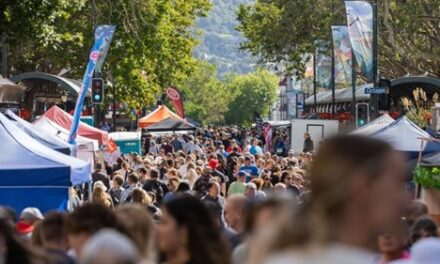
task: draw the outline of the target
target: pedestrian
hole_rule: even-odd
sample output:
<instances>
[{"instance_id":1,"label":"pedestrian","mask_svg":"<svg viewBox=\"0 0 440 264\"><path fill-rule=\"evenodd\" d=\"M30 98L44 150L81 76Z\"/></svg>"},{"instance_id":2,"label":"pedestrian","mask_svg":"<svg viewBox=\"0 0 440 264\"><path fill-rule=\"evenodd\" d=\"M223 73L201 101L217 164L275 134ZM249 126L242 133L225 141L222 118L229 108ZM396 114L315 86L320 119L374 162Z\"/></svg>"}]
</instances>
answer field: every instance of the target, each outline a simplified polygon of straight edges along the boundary
<instances>
[{"instance_id":1,"label":"pedestrian","mask_svg":"<svg viewBox=\"0 0 440 264\"><path fill-rule=\"evenodd\" d=\"M228 195L240 194L244 195L246 192L246 179L248 178L248 174L244 171L240 171L237 175L237 180L230 184L228 191Z\"/></svg>"},{"instance_id":2,"label":"pedestrian","mask_svg":"<svg viewBox=\"0 0 440 264\"><path fill-rule=\"evenodd\" d=\"M166 184L165 184L159 180L159 176L160 172L156 169L151 169L149 173L149 178L144 185L143 188L146 192L150 192L150 191L154 193L156 197L157 204L161 204L163 198L168 191Z\"/></svg>"},{"instance_id":3,"label":"pedestrian","mask_svg":"<svg viewBox=\"0 0 440 264\"><path fill-rule=\"evenodd\" d=\"M224 225L225 221L224 220L224 211L226 202L224 198L220 195L220 186L218 182L212 181L208 183L208 190L207 195L203 196L201 200L206 202L207 201L211 202L215 204L216 210L221 217L221 225Z\"/></svg>"},{"instance_id":4,"label":"pedestrian","mask_svg":"<svg viewBox=\"0 0 440 264\"><path fill-rule=\"evenodd\" d=\"M28 207L24 209L23 210L20 215L19 220L16 224L16 229L19 235L26 240L30 240L33 232L35 228L41 220L45 219L44 218L41 212L38 208L32 207Z\"/></svg>"},{"instance_id":5,"label":"pedestrian","mask_svg":"<svg viewBox=\"0 0 440 264\"><path fill-rule=\"evenodd\" d=\"M310 134L307 132L305 132L304 135L304 140L303 153L313 152L314 150L314 143L312 139L311 138Z\"/></svg>"},{"instance_id":6,"label":"pedestrian","mask_svg":"<svg viewBox=\"0 0 440 264\"><path fill-rule=\"evenodd\" d=\"M166 263L175 264L180 263L203 264L230 264L230 253L226 243L222 237L211 214L203 203L199 199L186 195L182 196L171 200L163 205L163 217L157 228L158 234L159 248L164 254Z\"/></svg>"},{"instance_id":7,"label":"pedestrian","mask_svg":"<svg viewBox=\"0 0 440 264\"><path fill-rule=\"evenodd\" d=\"M107 192L107 190L105 186L101 181L96 181L93 187L92 200L93 203L101 204L102 205L109 208L113 208L114 206L112 200L110 196Z\"/></svg>"}]
</instances>

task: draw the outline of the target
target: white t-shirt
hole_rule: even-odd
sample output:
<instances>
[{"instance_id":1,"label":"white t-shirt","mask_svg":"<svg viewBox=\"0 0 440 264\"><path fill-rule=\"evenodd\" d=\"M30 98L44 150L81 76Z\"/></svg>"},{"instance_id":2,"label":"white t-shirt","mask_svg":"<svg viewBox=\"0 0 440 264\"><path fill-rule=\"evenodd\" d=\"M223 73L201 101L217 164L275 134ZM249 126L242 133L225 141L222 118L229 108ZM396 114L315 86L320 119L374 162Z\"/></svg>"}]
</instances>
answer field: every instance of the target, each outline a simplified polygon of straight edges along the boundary
<instances>
[{"instance_id":1,"label":"white t-shirt","mask_svg":"<svg viewBox=\"0 0 440 264\"><path fill-rule=\"evenodd\" d=\"M306 250L294 250L277 253L270 256L263 264L373 264L375 260L375 255L367 251L339 244L335 244L325 248L321 248Z\"/></svg>"}]
</instances>

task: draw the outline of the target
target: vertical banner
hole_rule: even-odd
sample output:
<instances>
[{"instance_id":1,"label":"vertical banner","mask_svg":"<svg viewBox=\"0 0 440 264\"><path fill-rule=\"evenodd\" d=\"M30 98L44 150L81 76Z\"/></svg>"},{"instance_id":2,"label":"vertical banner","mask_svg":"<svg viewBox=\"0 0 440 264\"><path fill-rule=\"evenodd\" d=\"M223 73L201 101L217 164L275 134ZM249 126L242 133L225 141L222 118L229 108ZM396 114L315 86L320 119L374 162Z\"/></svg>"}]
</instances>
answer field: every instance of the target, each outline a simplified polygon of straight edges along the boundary
<instances>
[{"instance_id":1,"label":"vertical banner","mask_svg":"<svg viewBox=\"0 0 440 264\"><path fill-rule=\"evenodd\" d=\"M305 63L305 70L304 77L307 78L312 78L314 75L314 57L311 53L310 55L310 59Z\"/></svg>"},{"instance_id":2,"label":"vertical banner","mask_svg":"<svg viewBox=\"0 0 440 264\"><path fill-rule=\"evenodd\" d=\"M332 26L332 30L333 44L335 60L335 80L336 88L346 88L350 86L352 77L352 52L350 40L347 26Z\"/></svg>"},{"instance_id":3,"label":"vertical banner","mask_svg":"<svg viewBox=\"0 0 440 264\"><path fill-rule=\"evenodd\" d=\"M302 92L301 92L297 94L296 93L296 97L297 117L298 118L302 116L304 111L304 106L305 94Z\"/></svg>"},{"instance_id":4,"label":"vertical banner","mask_svg":"<svg viewBox=\"0 0 440 264\"><path fill-rule=\"evenodd\" d=\"M170 87L166 89L166 94L168 98L172 103L177 113L181 118L185 118L184 109L182 98L180 92L174 87Z\"/></svg>"},{"instance_id":5,"label":"vertical banner","mask_svg":"<svg viewBox=\"0 0 440 264\"><path fill-rule=\"evenodd\" d=\"M78 128L84 102L88 89L89 89L92 76L95 69L96 64L105 45L106 39L111 39L113 32L107 31L103 31L101 35L95 42L92 48L89 56L89 60L83 79L78 96L74 112L72 124L68 139L68 143L75 144L75 140L77 135Z\"/></svg>"},{"instance_id":6,"label":"vertical banner","mask_svg":"<svg viewBox=\"0 0 440 264\"><path fill-rule=\"evenodd\" d=\"M291 119L296 118L297 105L296 94L298 93L292 90L288 90L290 91L286 91L287 107L288 119Z\"/></svg>"},{"instance_id":7,"label":"vertical banner","mask_svg":"<svg viewBox=\"0 0 440 264\"><path fill-rule=\"evenodd\" d=\"M95 41L97 41L102 34L105 37L103 45L100 51L98 59L96 63L95 70L96 72L100 73L102 69L104 61L109 49L112 38L116 28L116 26L112 25L100 25L96 27L95 32Z\"/></svg>"},{"instance_id":8,"label":"vertical banner","mask_svg":"<svg viewBox=\"0 0 440 264\"><path fill-rule=\"evenodd\" d=\"M367 1L345 1L347 20L349 37L356 61L360 68L362 74L366 77L368 82L374 82L373 55L373 6Z\"/></svg>"},{"instance_id":9,"label":"vertical banner","mask_svg":"<svg viewBox=\"0 0 440 264\"><path fill-rule=\"evenodd\" d=\"M328 45L321 41L315 42L316 50L316 76L317 88L327 89L331 89L332 77L332 59L330 55L330 50L328 47Z\"/></svg>"}]
</instances>

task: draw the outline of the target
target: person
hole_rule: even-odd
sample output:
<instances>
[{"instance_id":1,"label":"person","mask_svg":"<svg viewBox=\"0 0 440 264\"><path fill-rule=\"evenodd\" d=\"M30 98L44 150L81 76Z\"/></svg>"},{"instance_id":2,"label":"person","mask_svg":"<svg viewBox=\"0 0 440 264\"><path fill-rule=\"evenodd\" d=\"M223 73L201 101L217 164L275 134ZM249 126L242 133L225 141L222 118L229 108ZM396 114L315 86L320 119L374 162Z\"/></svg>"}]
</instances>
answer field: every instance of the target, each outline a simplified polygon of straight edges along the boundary
<instances>
[{"instance_id":1,"label":"person","mask_svg":"<svg viewBox=\"0 0 440 264\"><path fill-rule=\"evenodd\" d=\"M189 169L185 177L184 176L184 180L187 180L189 184L191 189L193 189L195 183L199 177L199 176L196 170L192 168L193 169Z\"/></svg>"},{"instance_id":2,"label":"person","mask_svg":"<svg viewBox=\"0 0 440 264\"><path fill-rule=\"evenodd\" d=\"M121 197L122 199L122 195L125 190L122 186L124 181L122 177L119 175L117 175L113 178L112 183L112 187L109 192L110 198L111 196L112 201L115 206L119 205L122 202Z\"/></svg>"},{"instance_id":3,"label":"person","mask_svg":"<svg viewBox=\"0 0 440 264\"><path fill-rule=\"evenodd\" d=\"M128 175L127 180L128 185L126 189L124 191L121 196L121 201L124 202L129 202L131 198L131 196L130 198L131 193L134 189L139 187L139 177L136 173L132 173Z\"/></svg>"},{"instance_id":4,"label":"person","mask_svg":"<svg viewBox=\"0 0 440 264\"><path fill-rule=\"evenodd\" d=\"M247 173L248 175L246 182L249 182L252 178L260 176L259 175L259 171L257 167L253 165L252 164L252 160L250 156L246 156L244 160L244 165L240 167L240 171L243 171Z\"/></svg>"},{"instance_id":5,"label":"person","mask_svg":"<svg viewBox=\"0 0 440 264\"><path fill-rule=\"evenodd\" d=\"M404 214L409 197L404 187L406 171L402 156L386 143L376 139L351 135L345 135L326 140L320 148L309 173L311 194L299 209L288 213L294 217L286 217L287 221L274 226L274 235L272 239L265 238L265 246L255 247L251 263L313 263L317 264L350 263L362 264L374 262L374 255L368 251L371 241L375 239L375 235L396 225L396 221Z\"/></svg>"},{"instance_id":6,"label":"person","mask_svg":"<svg viewBox=\"0 0 440 264\"><path fill-rule=\"evenodd\" d=\"M168 186L168 191L165 195L163 201L165 202L169 200L174 198L176 194L178 186L179 186L180 180L179 178L174 176L174 177L169 178L168 181L167 188Z\"/></svg>"},{"instance_id":7,"label":"person","mask_svg":"<svg viewBox=\"0 0 440 264\"><path fill-rule=\"evenodd\" d=\"M417 219L424 216L428 216L428 210L427 206L423 201L417 200L412 200L408 207L408 209L405 216L405 221L407 222L408 226L412 226Z\"/></svg>"},{"instance_id":8,"label":"person","mask_svg":"<svg viewBox=\"0 0 440 264\"><path fill-rule=\"evenodd\" d=\"M80 257L85 244L92 235L105 228L112 228L116 230L120 230L120 226L114 214L109 208L99 204L90 203L76 209L66 217L65 228L69 245L76 255L76 256Z\"/></svg>"},{"instance_id":9,"label":"person","mask_svg":"<svg viewBox=\"0 0 440 264\"><path fill-rule=\"evenodd\" d=\"M408 244L408 232L406 222L400 221L401 222L388 232L382 234L378 236L377 243L379 251L381 254L379 259L377 263L380 264L384 264L389 263L396 260L403 259L409 259L410 255L406 248Z\"/></svg>"},{"instance_id":10,"label":"person","mask_svg":"<svg viewBox=\"0 0 440 264\"><path fill-rule=\"evenodd\" d=\"M145 208L139 205L133 204L123 204L115 209L115 214L118 221L125 229L128 235L133 241L136 245L138 249L141 256L142 261L146 263L154 263L157 257L155 253L154 236L154 224L153 219L148 213Z\"/></svg>"},{"instance_id":11,"label":"person","mask_svg":"<svg viewBox=\"0 0 440 264\"><path fill-rule=\"evenodd\" d=\"M173 146L169 144L169 143L168 139L166 139L161 146L161 149L163 149L165 153L166 154L175 152L174 151Z\"/></svg>"},{"instance_id":12,"label":"person","mask_svg":"<svg viewBox=\"0 0 440 264\"><path fill-rule=\"evenodd\" d=\"M93 184L94 186L95 182L100 181L104 184L107 189L110 189L110 184L108 176L103 172L103 168L102 163L98 162L96 163L95 164L95 170L92 174L92 178Z\"/></svg>"},{"instance_id":13,"label":"person","mask_svg":"<svg viewBox=\"0 0 440 264\"><path fill-rule=\"evenodd\" d=\"M44 218L41 212L38 208L34 207L28 207L24 209L23 210L20 215L19 220L16 224L16 229L18 233L19 233L21 237L25 238L25 240L30 240L32 233L39 222L44 219Z\"/></svg>"},{"instance_id":14,"label":"person","mask_svg":"<svg viewBox=\"0 0 440 264\"><path fill-rule=\"evenodd\" d=\"M221 235L220 231L217 227L214 219L210 212L200 200L192 196L187 195L183 195L163 204L163 217L157 228L159 247L164 254L166 263L173 264L187 263L196 264L230 264L230 253L225 240Z\"/></svg>"},{"instance_id":15,"label":"person","mask_svg":"<svg viewBox=\"0 0 440 264\"><path fill-rule=\"evenodd\" d=\"M94 185L93 187L92 200L93 203L97 203L109 208L113 208L113 205L112 200L110 196L107 192L107 190L103 183L101 181L97 181Z\"/></svg>"},{"instance_id":16,"label":"person","mask_svg":"<svg viewBox=\"0 0 440 264\"><path fill-rule=\"evenodd\" d=\"M261 156L263 153L262 149L259 145L259 143L258 139L254 139L252 142L252 146L249 151L250 154L254 156L256 155Z\"/></svg>"},{"instance_id":17,"label":"person","mask_svg":"<svg viewBox=\"0 0 440 264\"><path fill-rule=\"evenodd\" d=\"M79 260L79 264L134 264L139 263L140 255L135 244L126 236L115 230L109 229L104 229L93 235L87 242L84 247L83 253Z\"/></svg>"},{"instance_id":18,"label":"person","mask_svg":"<svg viewBox=\"0 0 440 264\"><path fill-rule=\"evenodd\" d=\"M54 259L54 264L71 264L75 263L73 259L66 254L69 248L67 240L67 236L64 228L66 219L66 215L62 213L56 212L51 212L46 215L44 220L39 224L41 237L42 246L46 253Z\"/></svg>"},{"instance_id":19,"label":"person","mask_svg":"<svg viewBox=\"0 0 440 264\"><path fill-rule=\"evenodd\" d=\"M100 129L107 132L110 132L111 128L108 123L109 122L104 122L104 123L101 127Z\"/></svg>"},{"instance_id":20,"label":"person","mask_svg":"<svg viewBox=\"0 0 440 264\"><path fill-rule=\"evenodd\" d=\"M151 198L146 191L140 188L136 188L132 191L131 196L131 202L135 204L138 204L142 206L149 211L155 220L159 220L161 215L161 210L154 205L152 200Z\"/></svg>"},{"instance_id":21,"label":"person","mask_svg":"<svg viewBox=\"0 0 440 264\"><path fill-rule=\"evenodd\" d=\"M211 180L211 171L209 168L205 168L203 171L202 175L197 179L194 185L193 189L197 197L202 198L208 191L208 186Z\"/></svg>"},{"instance_id":22,"label":"person","mask_svg":"<svg viewBox=\"0 0 440 264\"><path fill-rule=\"evenodd\" d=\"M180 140L179 139L177 135L176 135L172 137L174 138L170 141L170 144L173 148L175 152L179 152L179 151L183 150L183 146L184 146L183 142Z\"/></svg>"},{"instance_id":23,"label":"person","mask_svg":"<svg viewBox=\"0 0 440 264\"><path fill-rule=\"evenodd\" d=\"M225 221L224 220L224 211L226 202L224 198L220 195L220 187L219 183L215 181L212 181L208 183L208 193L204 196L203 196L201 200L206 202L207 201L211 202L216 205L216 210L221 217L221 225L224 225Z\"/></svg>"},{"instance_id":24,"label":"person","mask_svg":"<svg viewBox=\"0 0 440 264\"><path fill-rule=\"evenodd\" d=\"M148 154L150 154L154 156L158 155L159 153L159 148L157 146L155 141L153 140L152 140L149 142L150 146L149 144Z\"/></svg>"},{"instance_id":25,"label":"person","mask_svg":"<svg viewBox=\"0 0 440 264\"><path fill-rule=\"evenodd\" d=\"M240 171L237 175L237 179L234 183L233 181L230 186L229 185L228 194L230 196L236 194L240 194L244 195L246 192L246 179L248 178L248 174L244 171Z\"/></svg>"},{"instance_id":26,"label":"person","mask_svg":"<svg viewBox=\"0 0 440 264\"><path fill-rule=\"evenodd\" d=\"M151 169L149 173L149 178L143 186L143 189L147 192L154 192L156 199L157 204L161 204L163 198L168 191L166 184L165 184L159 180L159 178L160 172L156 169Z\"/></svg>"},{"instance_id":27,"label":"person","mask_svg":"<svg viewBox=\"0 0 440 264\"><path fill-rule=\"evenodd\" d=\"M224 215L225 220L227 225L234 230L236 234L232 240L232 249L236 248L240 244L242 243L243 239L243 235L245 230L246 216L246 211L247 201L245 196L241 194L236 194L228 197L226 201L226 205Z\"/></svg>"},{"instance_id":28,"label":"person","mask_svg":"<svg viewBox=\"0 0 440 264\"><path fill-rule=\"evenodd\" d=\"M300 191L299 189L294 183L293 177L290 172L286 171L284 171L281 176L280 182L283 183L286 187L288 192L293 195L297 197L300 196Z\"/></svg>"},{"instance_id":29,"label":"person","mask_svg":"<svg viewBox=\"0 0 440 264\"><path fill-rule=\"evenodd\" d=\"M431 237L432 238L426 238L422 239L415 244L411 248L411 255L409 259L391 262L391 264L435 264L439 263L440 257L440 239Z\"/></svg>"},{"instance_id":30,"label":"person","mask_svg":"<svg viewBox=\"0 0 440 264\"><path fill-rule=\"evenodd\" d=\"M430 237L437 237L439 236L438 231L438 227L436 223L430 218L426 216L424 217L422 216L416 220L410 228L410 240L411 244L414 244L419 240L423 238Z\"/></svg>"},{"instance_id":31,"label":"person","mask_svg":"<svg viewBox=\"0 0 440 264\"><path fill-rule=\"evenodd\" d=\"M188 154L193 154L198 148L198 147L194 141L194 137L193 136L189 136L188 139L188 141L184 147L184 152Z\"/></svg>"},{"instance_id":32,"label":"person","mask_svg":"<svg viewBox=\"0 0 440 264\"><path fill-rule=\"evenodd\" d=\"M314 143L312 139L311 138L310 134L307 132L305 132L304 135L304 142L303 151L304 153L313 152L314 148Z\"/></svg>"}]
</instances>

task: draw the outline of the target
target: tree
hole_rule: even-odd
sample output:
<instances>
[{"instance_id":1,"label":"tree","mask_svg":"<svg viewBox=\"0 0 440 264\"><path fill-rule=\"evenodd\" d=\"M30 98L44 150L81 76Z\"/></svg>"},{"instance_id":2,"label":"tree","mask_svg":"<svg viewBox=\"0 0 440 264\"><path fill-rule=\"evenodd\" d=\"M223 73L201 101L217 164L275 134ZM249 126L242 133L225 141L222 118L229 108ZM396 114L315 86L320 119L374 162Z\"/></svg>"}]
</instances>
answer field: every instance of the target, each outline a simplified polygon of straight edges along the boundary
<instances>
[{"instance_id":1,"label":"tree","mask_svg":"<svg viewBox=\"0 0 440 264\"><path fill-rule=\"evenodd\" d=\"M179 86L178 86L183 96L186 115L201 122L203 125L214 124L219 124L224 122L224 115L228 109L228 103L231 99L231 95L227 89L226 85L217 79L217 73L215 65L209 63L204 61L198 61L194 71L187 79L180 82Z\"/></svg>"},{"instance_id":2,"label":"tree","mask_svg":"<svg viewBox=\"0 0 440 264\"><path fill-rule=\"evenodd\" d=\"M260 57L261 62L284 62L288 64L287 71L294 71L300 74L304 72L304 54L313 52L315 48L313 44L317 40L331 41L330 25L346 24L344 1L338 0L315 0L311 1L289 0L257 0L253 5L242 5L238 13L239 29L248 40L241 44L243 49L248 50L253 54ZM408 73L417 75L426 73L433 76L440 77L440 31L438 24L440 19L440 0L418 1L383 0L385 1L377 1L379 13L379 69L382 76L390 78L399 77Z\"/></svg>"},{"instance_id":3,"label":"tree","mask_svg":"<svg viewBox=\"0 0 440 264\"><path fill-rule=\"evenodd\" d=\"M70 69L69 77L82 79L89 52L94 40L93 28L100 24L115 24L117 28L104 66L103 77L115 81L114 87L117 99L131 109L138 109L152 104L155 100L167 87L185 79L192 71L196 63L192 55L194 47L198 44L197 33L192 29L197 18L206 15L210 8L209 0L176 1L162 0L122 0L118 1L106 0L77 1L57 0L34 1L30 0L16 1L2 1L1 10L5 10L0 16L0 29L11 36L11 67L12 73L33 70L40 70L56 74L63 68Z\"/></svg>"},{"instance_id":4,"label":"tree","mask_svg":"<svg viewBox=\"0 0 440 264\"><path fill-rule=\"evenodd\" d=\"M225 82L227 88L231 94L232 99L228 105L228 111L225 116L226 122L230 124L239 124L248 125L252 123L254 114L256 113L262 116L267 115L276 99L279 78L275 75L266 70L260 69L254 72L244 75L233 75L227 76Z\"/></svg>"}]
</instances>

